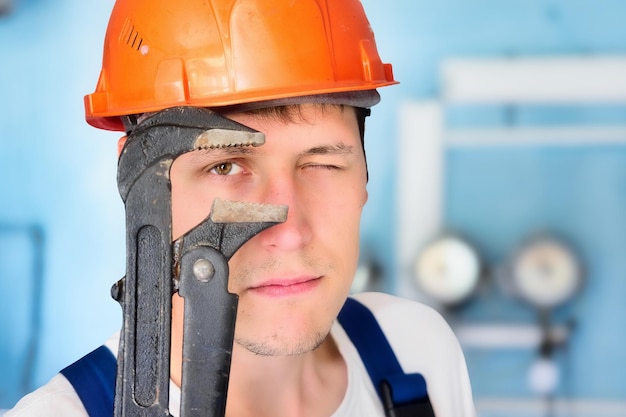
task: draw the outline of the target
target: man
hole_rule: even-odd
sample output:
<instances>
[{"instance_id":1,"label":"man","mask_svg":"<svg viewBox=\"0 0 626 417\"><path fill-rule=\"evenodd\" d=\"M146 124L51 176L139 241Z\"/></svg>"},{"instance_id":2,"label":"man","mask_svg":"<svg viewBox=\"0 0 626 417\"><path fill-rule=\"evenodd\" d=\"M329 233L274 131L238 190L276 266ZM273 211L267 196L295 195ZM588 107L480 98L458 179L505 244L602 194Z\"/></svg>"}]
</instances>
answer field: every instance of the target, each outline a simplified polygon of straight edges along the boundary
<instances>
[{"instance_id":1,"label":"man","mask_svg":"<svg viewBox=\"0 0 626 417\"><path fill-rule=\"evenodd\" d=\"M197 226L206 217L216 199L289 206L286 220L255 235L229 259L228 291L239 295L225 416L385 416L383 403L353 342L337 318L348 297L357 262L361 211L367 199L367 171L363 146L364 123L370 107L380 100L376 88L395 83L390 66L380 61L369 25L358 0L324 1L199 0L179 1L117 0L107 32L103 68L96 92L86 97L87 121L96 127L125 131L133 142L133 134L163 110L183 105L205 108L266 136L263 146L190 150L174 159L168 174L171 182L171 236L174 241ZM362 294L354 297L373 312L404 371L425 377L429 401L437 417L475 416L469 382L461 347L442 318L432 310L417 303L381 294ZM48 384L23 399L7 416L87 416L85 401L61 373ZM169 413L179 415L182 376L184 301L177 293L172 296ZM112 352L118 353L119 334L105 343ZM120 149L125 147L126 136L120 142Z\"/></svg>"}]
</instances>

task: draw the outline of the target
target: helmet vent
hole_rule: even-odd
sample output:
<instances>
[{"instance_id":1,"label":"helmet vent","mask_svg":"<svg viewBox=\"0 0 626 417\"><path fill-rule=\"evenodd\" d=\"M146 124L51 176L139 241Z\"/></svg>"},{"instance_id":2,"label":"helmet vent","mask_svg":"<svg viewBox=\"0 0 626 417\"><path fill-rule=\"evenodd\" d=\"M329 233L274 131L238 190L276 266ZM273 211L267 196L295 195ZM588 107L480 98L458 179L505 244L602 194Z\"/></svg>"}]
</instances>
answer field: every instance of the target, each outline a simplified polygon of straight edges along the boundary
<instances>
[{"instance_id":1,"label":"helmet vent","mask_svg":"<svg viewBox=\"0 0 626 417\"><path fill-rule=\"evenodd\" d=\"M131 20L127 18L120 34L120 41L125 44L134 49L144 54L147 52L147 45L144 44L144 38Z\"/></svg>"}]
</instances>

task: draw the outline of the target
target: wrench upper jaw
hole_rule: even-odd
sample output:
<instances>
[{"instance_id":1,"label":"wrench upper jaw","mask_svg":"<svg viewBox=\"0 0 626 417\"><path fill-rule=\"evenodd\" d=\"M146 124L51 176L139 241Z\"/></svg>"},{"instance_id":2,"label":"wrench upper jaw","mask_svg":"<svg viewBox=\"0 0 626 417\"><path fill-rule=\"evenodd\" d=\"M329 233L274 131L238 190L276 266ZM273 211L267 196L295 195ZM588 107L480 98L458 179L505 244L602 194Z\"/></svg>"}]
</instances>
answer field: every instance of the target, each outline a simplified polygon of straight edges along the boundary
<instances>
[{"instance_id":1,"label":"wrench upper jaw","mask_svg":"<svg viewBox=\"0 0 626 417\"><path fill-rule=\"evenodd\" d=\"M219 129L215 128L215 129L206 130L198 135L194 144L193 150L222 148L229 147L252 146L261 146L264 142L264 135L259 132L254 132L239 130Z\"/></svg>"},{"instance_id":2,"label":"wrench upper jaw","mask_svg":"<svg viewBox=\"0 0 626 417\"><path fill-rule=\"evenodd\" d=\"M125 202L133 185L149 166L159 163L164 166L161 175L169 176L169 169L174 160L182 154L202 149L208 149L243 146L261 146L266 140L262 133L204 108L182 106L165 109L155 113L142 120L129 135L121 152L118 164L118 187L123 200Z\"/></svg>"}]
</instances>

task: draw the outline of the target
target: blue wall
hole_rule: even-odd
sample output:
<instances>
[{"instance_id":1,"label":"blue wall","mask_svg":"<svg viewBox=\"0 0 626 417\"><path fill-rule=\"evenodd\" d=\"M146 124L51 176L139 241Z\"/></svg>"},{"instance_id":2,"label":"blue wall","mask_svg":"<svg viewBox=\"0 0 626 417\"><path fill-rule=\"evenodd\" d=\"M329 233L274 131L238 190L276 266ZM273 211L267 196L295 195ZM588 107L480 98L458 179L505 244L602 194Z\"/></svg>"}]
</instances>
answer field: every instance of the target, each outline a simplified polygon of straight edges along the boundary
<instances>
[{"instance_id":1,"label":"blue wall","mask_svg":"<svg viewBox=\"0 0 626 417\"><path fill-rule=\"evenodd\" d=\"M574 319L576 326L568 347L556 353L563 380L556 393L559 398L618 401L626 400L625 354L622 347L625 343L626 249L626 137L618 144L594 143L591 137L590 144L581 146L508 146L454 147L446 151L444 157L444 228L464 232L476 245L490 268L501 266L519 243L534 231L553 231L566 236L579 250L587 268L587 279L584 291L574 304L556 314L558 324ZM394 64L395 74L401 85L383 91L383 105L375 110L370 125L368 149L373 158L370 164L372 203L366 212L364 229L375 238L387 272L394 276L393 254L394 240L389 234L389 213L394 213L393 166L396 110L404 101L437 99L441 87L438 73L442 60L453 57L474 58L611 54L626 54L626 3L619 1L598 2L581 0L541 1L405 1L401 4L364 0L384 58ZM445 123L448 128L483 127L530 126L575 125L587 126L602 125L626 126L626 106L599 104L595 106L573 106L516 108L512 120L507 109L485 106L445 107ZM536 357L536 351L526 350L471 349L466 352L476 398L532 398L526 379L529 367ZM467 323L535 323L535 312L505 296L493 285L452 319Z\"/></svg>"},{"instance_id":2,"label":"blue wall","mask_svg":"<svg viewBox=\"0 0 626 417\"><path fill-rule=\"evenodd\" d=\"M82 96L93 90L99 70L103 34L113 1L57 0L16 0L13 14L0 18L0 91L3 101L0 117L0 189L4 190L0 210L0 224L42 227L44 238L44 265L41 298L41 335L31 384L38 385L50 378L58 369L98 345L119 326L120 308L108 297L110 285L124 274L123 207L115 188L116 135L89 128L83 120ZM571 368L570 394L598 398L626 398L625 381L617 370L626 360L617 347L625 344L624 324L625 266L619 255L624 252L624 185L626 152L621 145L597 146L569 149L564 148L452 150L446 153L445 223L470 232L489 259L497 262L521 235L534 226L559 228L572 235L595 266L586 292L576 311L585 319L570 348L570 358L578 364ZM625 1L561 0L444 1L404 0L393 2L362 0L376 34L383 61L391 62L401 85L381 90L383 100L368 123L369 201L363 220L363 242L374 249L391 284L394 273L394 197L397 109L404 101L434 98L439 94L438 68L442 59L452 57L626 53ZM527 364L526 352L514 357L470 351L468 357L477 395L526 395L526 388L515 378L497 387L491 370L502 364ZM14 263L0 270L3 286L9 281L31 279L34 275L27 267L32 253L13 256ZM626 124L626 116L618 109L591 117ZM514 192L510 185L519 176L536 178L525 188ZM475 120L469 112L449 116L450 124ZM9 360L24 360L22 351L16 348L1 354ZM23 245L22 241L5 232L0 244ZM1 329L15 336L10 325L20 323L3 316ZM476 114L493 124L504 122L481 111ZM519 214L520 204L527 208L518 223L504 221ZM466 313L480 318L488 314L477 308ZM612 342L597 347L595 337ZM497 210L499 222L487 215ZM5 381L11 370L0 369ZM510 177L500 175L504 166Z\"/></svg>"},{"instance_id":3,"label":"blue wall","mask_svg":"<svg viewBox=\"0 0 626 417\"><path fill-rule=\"evenodd\" d=\"M90 128L84 122L82 96L94 87L100 64L102 38L112 1L88 2L77 0L55 1L17 0L12 15L0 17L0 94L2 101L0 120L0 188L3 194L0 206L0 223L21 230L41 227L43 251L43 283L40 293L4 293L5 303L15 301L15 311L23 312L23 302L34 295L41 298L40 311L29 311L41 316L39 344L28 385L38 385L46 381L60 368L101 343L102 339L119 327L120 309L108 296L110 285L124 274L124 251L123 208L116 189L116 137ZM27 290L36 276L29 265L34 243L23 243L25 233L8 232L8 227L0 230L2 251L14 254L0 268L3 288ZM23 376L14 374L8 364L24 362L28 337L12 328L3 334L14 341L11 352L3 352L0 387L13 387ZM1 329L6 329L9 323L24 324L3 314ZM27 250L20 252L10 250L19 244ZM12 398L2 397L1 409ZM24 287L7 284L24 281Z\"/></svg>"},{"instance_id":4,"label":"blue wall","mask_svg":"<svg viewBox=\"0 0 626 417\"><path fill-rule=\"evenodd\" d=\"M556 356L565 376L557 394L566 397L613 400L626 399L626 376L623 371L626 360L624 349L626 322L626 261L624 254L626 241L626 143L575 146L505 147L501 148L455 149L447 151L446 210L445 217L449 228L462 231L473 242L488 265L501 267L517 246L532 233L549 231L567 239L582 259L586 272L586 282L583 290L573 303L554 313L555 324L564 325L571 321L574 325L571 339L565 349L559 349ZM476 374L474 388L477 396L531 396L526 380L526 373L536 354L535 350L513 352L469 349L467 355L470 367ZM497 321L505 323L535 322L536 316L534 310L506 296L499 286L491 285L461 314L466 322L476 323Z\"/></svg>"}]
</instances>

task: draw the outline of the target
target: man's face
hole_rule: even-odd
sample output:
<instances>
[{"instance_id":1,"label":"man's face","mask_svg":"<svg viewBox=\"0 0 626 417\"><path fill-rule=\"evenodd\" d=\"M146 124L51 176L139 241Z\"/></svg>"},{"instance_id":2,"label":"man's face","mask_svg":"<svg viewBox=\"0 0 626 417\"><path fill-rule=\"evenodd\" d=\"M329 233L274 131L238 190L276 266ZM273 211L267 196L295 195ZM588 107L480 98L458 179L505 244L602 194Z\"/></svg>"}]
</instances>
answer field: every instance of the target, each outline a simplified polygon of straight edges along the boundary
<instances>
[{"instance_id":1,"label":"man's face","mask_svg":"<svg viewBox=\"0 0 626 417\"><path fill-rule=\"evenodd\" d=\"M367 199L365 162L354 109L303 105L301 118L297 115L289 122L242 113L231 114L230 118L265 134L266 142L263 146L196 151L179 156L171 169L173 225L173 234L176 239L206 218L215 197L227 200L271 204L289 205L287 222L269 228L248 241L230 260L229 291L240 295L235 335L235 342L253 352L265 355L282 355L303 353L314 348L323 340L349 292L358 259L359 226L362 208ZM174 301L174 310L182 308L179 300Z\"/></svg>"}]
</instances>

